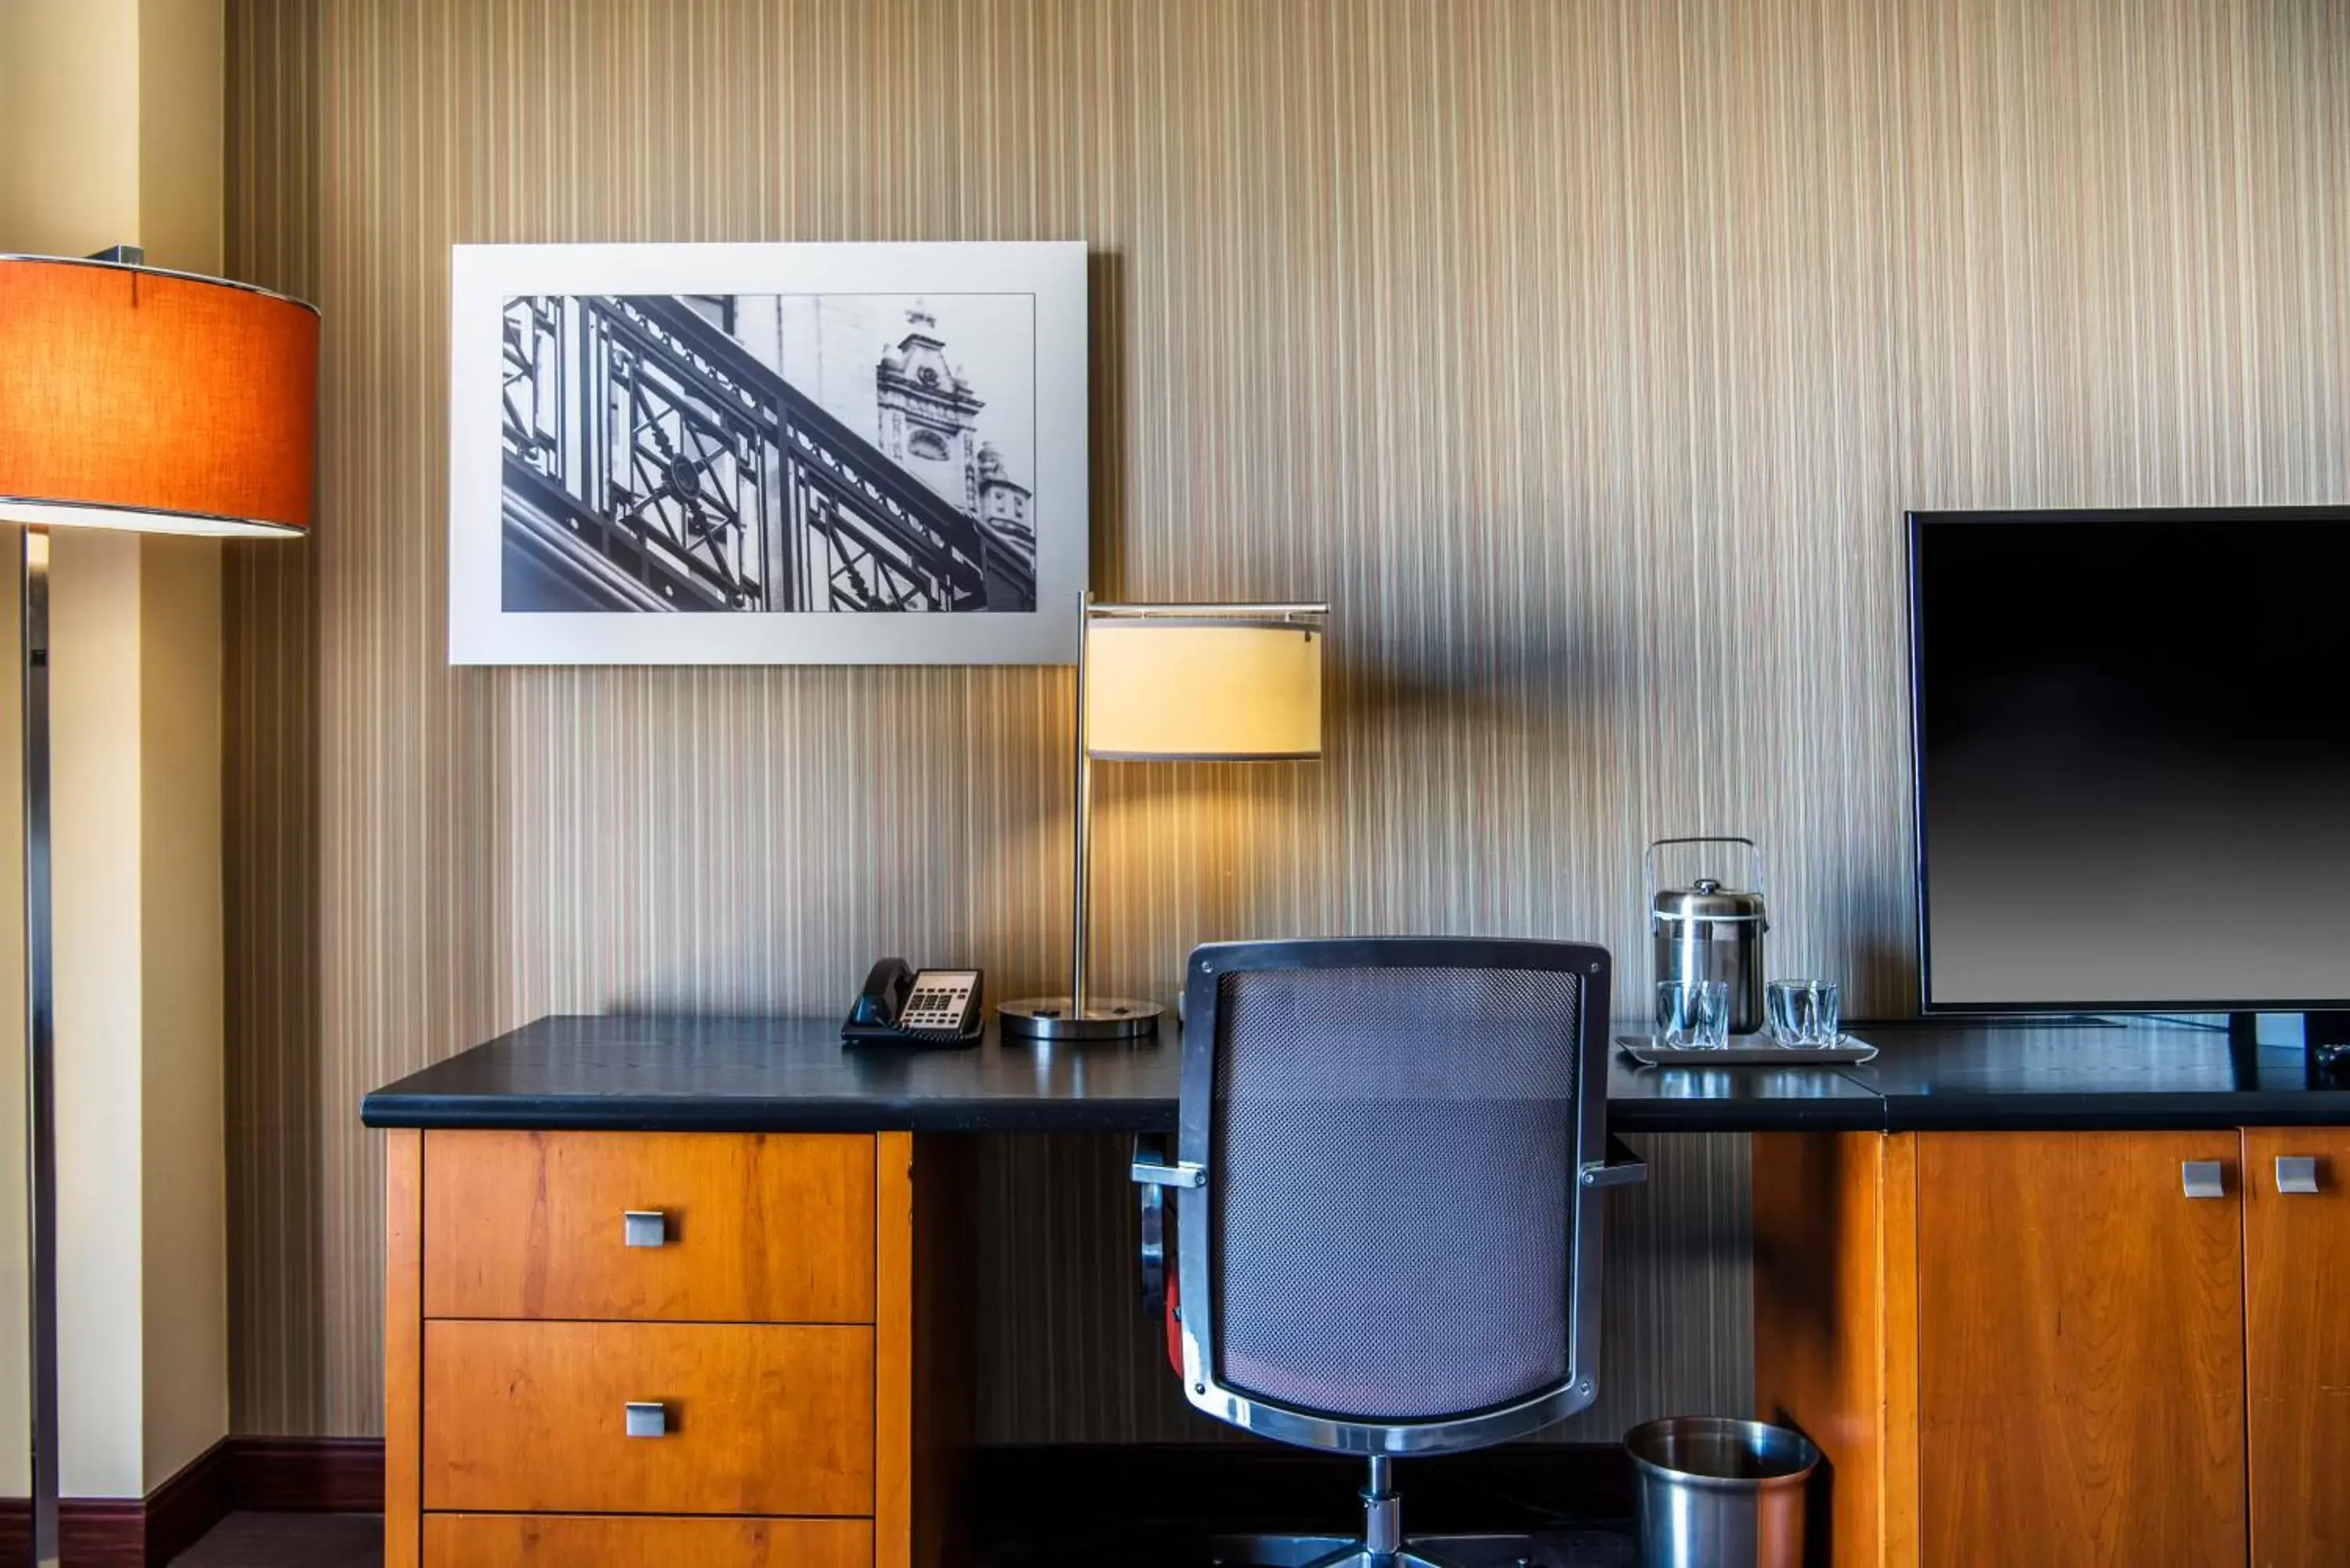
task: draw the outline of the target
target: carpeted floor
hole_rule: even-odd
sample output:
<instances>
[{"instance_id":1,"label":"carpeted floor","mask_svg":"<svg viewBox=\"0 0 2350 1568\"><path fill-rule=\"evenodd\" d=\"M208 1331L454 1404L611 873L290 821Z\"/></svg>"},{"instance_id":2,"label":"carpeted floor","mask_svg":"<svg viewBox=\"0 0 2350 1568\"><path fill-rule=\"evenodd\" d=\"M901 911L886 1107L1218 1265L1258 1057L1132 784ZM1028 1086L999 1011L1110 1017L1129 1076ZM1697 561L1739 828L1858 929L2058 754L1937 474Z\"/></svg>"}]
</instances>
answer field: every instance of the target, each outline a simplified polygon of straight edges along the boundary
<instances>
[{"instance_id":1,"label":"carpeted floor","mask_svg":"<svg viewBox=\"0 0 2350 1568\"><path fill-rule=\"evenodd\" d=\"M234 1513L173 1563L173 1568L380 1568L382 1523L380 1515Z\"/></svg>"}]
</instances>

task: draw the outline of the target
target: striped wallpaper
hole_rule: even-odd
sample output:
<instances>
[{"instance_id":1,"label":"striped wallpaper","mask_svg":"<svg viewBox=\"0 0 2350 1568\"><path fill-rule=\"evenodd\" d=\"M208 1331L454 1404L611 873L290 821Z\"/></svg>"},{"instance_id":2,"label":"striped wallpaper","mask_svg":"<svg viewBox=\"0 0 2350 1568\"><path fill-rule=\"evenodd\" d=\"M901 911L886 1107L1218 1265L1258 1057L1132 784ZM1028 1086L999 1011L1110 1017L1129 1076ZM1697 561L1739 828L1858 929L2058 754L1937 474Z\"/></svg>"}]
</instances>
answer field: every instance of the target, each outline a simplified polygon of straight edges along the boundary
<instances>
[{"instance_id":1,"label":"striped wallpaper","mask_svg":"<svg viewBox=\"0 0 2350 1568\"><path fill-rule=\"evenodd\" d=\"M1050 988L1063 948L1068 672L1013 670L450 670L443 665L446 247L479 241L1084 238L1092 244L1094 587L1118 597L1324 597L1334 603L1327 757L1295 768L1108 768L1098 816L1100 982L1165 994L1189 943L1213 937L1346 931L1515 932L1603 940L1641 977L1638 848L1667 832L1749 831L1767 850L1779 968L1842 975L1864 1013L1911 1004L1898 518L1906 506L2344 501L2350 486L2350 5L2298 0L229 0L231 270L317 301L327 319L321 526L307 546L230 548L229 787L234 1426L250 1433L371 1433L378 1424L380 1144L354 1117L363 1090L542 1012L652 1004L833 1011L879 952L983 963L1001 995ZM983 1431L996 1441L1170 1436L1193 1431L1128 1303L1125 1198L1109 1142L1004 1139L989 1146ZM1573 1431L1602 1436L1648 1412L1742 1405L1747 1379L1742 1145L1657 1139L1659 1180L1619 1210L1602 1401ZM944 719L934 748L899 749L889 720L917 700Z\"/></svg>"}]
</instances>

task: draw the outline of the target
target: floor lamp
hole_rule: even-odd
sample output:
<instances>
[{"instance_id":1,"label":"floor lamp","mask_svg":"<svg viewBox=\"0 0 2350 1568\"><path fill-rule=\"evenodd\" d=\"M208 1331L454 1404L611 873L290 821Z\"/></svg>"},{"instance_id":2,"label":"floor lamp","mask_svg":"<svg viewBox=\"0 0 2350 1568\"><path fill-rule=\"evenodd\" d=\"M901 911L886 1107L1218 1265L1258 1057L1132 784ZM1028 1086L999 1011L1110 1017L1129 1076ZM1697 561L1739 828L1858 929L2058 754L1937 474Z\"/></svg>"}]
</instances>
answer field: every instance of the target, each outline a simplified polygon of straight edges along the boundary
<instances>
[{"instance_id":1,"label":"floor lamp","mask_svg":"<svg viewBox=\"0 0 2350 1568\"><path fill-rule=\"evenodd\" d=\"M0 522L21 524L23 556L23 724L33 1563L45 1568L57 1562L58 1443L57 1233L50 834L49 529L71 525L215 536L302 536L311 526L319 321L312 306L250 286L142 266L138 251L125 246L91 260L0 255Z\"/></svg>"},{"instance_id":2,"label":"floor lamp","mask_svg":"<svg viewBox=\"0 0 2350 1568\"><path fill-rule=\"evenodd\" d=\"M1010 1001L998 1009L1003 1036L1049 1041L1128 1039L1154 1033L1164 1008L1153 1002L1097 995L1088 987L1091 766L1095 761L1284 761L1321 755L1321 658L1327 607L1322 604L1097 605L1087 592L1081 604L1077 670L1071 977L1069 994Z\"/></svg>"}]
</instances>

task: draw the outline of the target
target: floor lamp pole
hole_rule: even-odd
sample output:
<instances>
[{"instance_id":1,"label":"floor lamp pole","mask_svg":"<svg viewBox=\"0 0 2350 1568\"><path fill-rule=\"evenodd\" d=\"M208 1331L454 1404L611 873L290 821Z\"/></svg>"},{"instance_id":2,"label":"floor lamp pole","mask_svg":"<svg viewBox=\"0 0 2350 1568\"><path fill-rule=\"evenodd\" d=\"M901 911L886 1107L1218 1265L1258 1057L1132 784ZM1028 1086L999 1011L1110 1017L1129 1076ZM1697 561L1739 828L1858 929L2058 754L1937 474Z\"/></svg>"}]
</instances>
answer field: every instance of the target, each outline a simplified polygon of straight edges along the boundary
<instances>
[{"instance_id":1,"label":"floor lamp pole","mask_svg":"<svg viewBox=\"0 0 2350 1568\"><path fill-rule=\"evenodd\" d=\"M26 1080L30 1341L32 1560L36 1568L57 1568L59 1513L56 1154L54 1105L54 1001L51 845L49 638L48 587L50 540L46 527L23 527L22 639L26 1028Z\"/></svg>"}]
</instances>

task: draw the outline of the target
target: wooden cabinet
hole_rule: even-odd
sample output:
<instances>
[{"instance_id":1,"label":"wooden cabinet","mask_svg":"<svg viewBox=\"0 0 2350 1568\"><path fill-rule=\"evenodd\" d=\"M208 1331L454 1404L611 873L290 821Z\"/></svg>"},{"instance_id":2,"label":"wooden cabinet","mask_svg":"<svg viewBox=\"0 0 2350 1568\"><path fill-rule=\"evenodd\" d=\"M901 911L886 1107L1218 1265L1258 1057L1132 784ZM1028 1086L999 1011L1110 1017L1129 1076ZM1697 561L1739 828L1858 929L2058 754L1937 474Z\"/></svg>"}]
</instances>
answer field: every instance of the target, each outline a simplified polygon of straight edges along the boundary
<instances>
[{"instance_id":1,"label":"wooden cabinet","mask_svg":"<svg viewBox=\"0 0 2350 1568\"><path fill-rule=\"evenodd\" d=\"M2147 1563L2172 1568L2239 1568L2245 1562L2242 1283L2237 1137L2233 1133L2097 1133L1923 1134L1918 1146L1917 1322L1921 1561L1929 1568L1965 1568L2024 1552L2042 1568ZM2182 1170L2190 1160L2218 1167L2220 1196L2189 1198Z\"/></svg>"},{"instance_id":2,"label":"wooden cabinet","mask_svg":"<svg viewBox=\"0 0 2350 1568\"><path fill-rule=\"evenodd\" d=\"M1758 1412L1803 1427L1824 1449L1830 1557L1841 1568L1954 1568L1959 1563L2298 1565L2350 1562L2350 1493L2331 1474L2350 1444L2350 1354L2339 1327L2350 1319L2350 1134L2206 1132L1771 1134L1752 1138ZM2317 1192L2280 1194L2277 1156L2315 1159Z\"/></svg>"},{"instance_id":3,"label":"wooden cabinet","mask_svg":"<svg viewBox=\"0 0 2350 1568\"><path fill-rule=\"evenodd\" d=\"M2334 1568L2350 1561L2350 1483L2342 1471L2350 1451L2350 1132L2330 1129L2250 1130L2243 1135L2248 1468L2250 1476L2251 1561L2255 1568Z\"/></svg>"},{"instance_id":4,"label":"wooden cabinet","mask_svg":"<svg viewBox=\"0 0 2350 1568\"><path fill-rule=\"evenodd\" d=\"M948 1557L970 1412L969 1325L961 1314L972 1230L966 1144L909 1136L433 1131L390 1134L386 1454L386 1568L629 1563L634 1568L933 1568Z\"/></svg>"}]
</instances>

